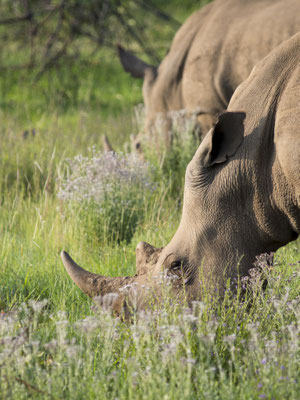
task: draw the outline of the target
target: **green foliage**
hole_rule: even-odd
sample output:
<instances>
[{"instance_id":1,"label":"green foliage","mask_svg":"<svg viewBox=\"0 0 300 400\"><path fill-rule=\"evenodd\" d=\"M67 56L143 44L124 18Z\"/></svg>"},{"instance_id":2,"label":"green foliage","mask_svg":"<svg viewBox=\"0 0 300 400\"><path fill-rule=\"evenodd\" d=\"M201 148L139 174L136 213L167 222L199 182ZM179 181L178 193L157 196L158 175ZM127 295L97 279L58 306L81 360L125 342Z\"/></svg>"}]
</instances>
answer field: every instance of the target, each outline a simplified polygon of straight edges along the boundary
<instances>
[{"instance_id":1,"label":"green foliage","mask_svg":"<svg viewBox=\"0 0 300 400\"><path fill-rule=\"evenodd\" d=\"M157 119L150 138L142 135L140 139L142 150L147 160L150 160L152 164L156 166L156 180L161 181L168 182L169 190L168 196L172 197L175 201L182 198L186 166L191 160L200 142L197 131L197 121L195 115L187 115L183 109L179 111L172 111L169 115L172 127L171 141L171 145L166 146L165 141L165 135L163 127L164 121ZM144 122L143 119L143 112L140 106L135 109L137 120L138 128L141 133Z\"/></svg>"},{"instance_id":2,"label":"green foliage","mask_svg":"<svg viewBox=\"0 0 300 400\"><path fill-rule=\"evenodd\" d=\"M183 136L179 134L183 132L175 132L175 133L171 150L166 151L165 155L161 163L162 173L171 183L171 187L170 191L172 196L178 196L182 197L183 193L185 171L187 165L191 160L200 142L193 134L191 131L187 130Z\"/></svg>"},{"instance_id":3,"label":"green foliage","mask_svg":"<svg viewBox=\"0 0 300 400\"><path fill-rule=\"evenodd\" d=\"M75 59L84 54L87 59L98 50L105 47L111 47L122 40L131 41L141 48L148 56L157 62L157 56L150 43L148 35L149 30L155 30L159 22L164 22L170 35L172 22L178 28L179 24L163 12L143 1L129 0L90 0L86 1L74 0L48 2L44 0L15 0L13 4L4 0L0 2L1 17L0 22L0 41L5 42L7 46L2 46L0 50L0 64L2 68L34 69L38 76L48 69L67 59ZM83 39L87 42L89 46L77 46ZM18 59L12 56L12 49L18 52Z\"/></svg>"},{"instance_id":4,"label":"green foliage","mask_svg":"<svg viewBox=\"0 0 300 400\"><path fill-rule=\"evenodd\" d=\"M133 80L124 72L116 55L116 51L111 50L104 51L88 62L84 58L68 61L48 71L36 82L34 72L6 70L1 72L0 81L0 88L2 95L0 101L1 110L7 115L11 115L26 124L22 129L27 129L28 124L34 128L40 120L45 118L45 114L55 113L59 115L71 114L79 110L96 110L100 116L105 118L115 113L124 112L125 108L142 101L140 80Z\"/></svg>"}]
</instances>

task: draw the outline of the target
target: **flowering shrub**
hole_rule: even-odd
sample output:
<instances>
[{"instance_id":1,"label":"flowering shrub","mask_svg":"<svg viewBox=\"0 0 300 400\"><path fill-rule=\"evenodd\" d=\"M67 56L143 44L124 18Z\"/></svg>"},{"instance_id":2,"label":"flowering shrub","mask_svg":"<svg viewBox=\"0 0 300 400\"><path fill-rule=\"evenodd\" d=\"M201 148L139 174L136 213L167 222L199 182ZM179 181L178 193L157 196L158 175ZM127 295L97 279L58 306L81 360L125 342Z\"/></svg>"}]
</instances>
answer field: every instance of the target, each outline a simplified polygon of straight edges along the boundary
<instances>
[{"instance_id":1,"label":"flowering shrub","mask_svg":"<svg viewBox=\"0 0 300 400\"><path fill-rule=\"evenodd\" d=\"M68 160L69 166L69 173L66 179L60 180L59 185L58 197L76 209L80 209L80 214L90 233L94 233L99 240L129 241L134 233L136 227L143 217L145 196L155 188L152 181L148 163L142 161L134 154L120 154L113 152L101 153L92 148L90 151L91 155L87 157L79 155L72 160Z\"/></svg>"}]
</instances>

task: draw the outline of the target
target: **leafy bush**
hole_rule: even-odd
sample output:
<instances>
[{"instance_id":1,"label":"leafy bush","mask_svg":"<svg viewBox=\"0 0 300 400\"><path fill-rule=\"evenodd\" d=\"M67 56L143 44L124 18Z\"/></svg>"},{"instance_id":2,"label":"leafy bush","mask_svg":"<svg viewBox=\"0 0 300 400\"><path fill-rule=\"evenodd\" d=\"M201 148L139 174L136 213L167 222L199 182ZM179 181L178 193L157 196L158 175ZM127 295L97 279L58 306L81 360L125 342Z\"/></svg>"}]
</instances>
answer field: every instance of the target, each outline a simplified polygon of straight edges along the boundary
<instances>
[{"instance_id":1,"label":"leafy bush","mask_svg":"<svg viewBox=\"0 0 300 400\"><path fill-rule=\"evenodd\" d=\"M148 163L143 162L134 154L120 154L113 152L101 153L92 148L89 156L85 157L81 155L76 156L73 160L68 160L69 166L69 173L66 179L60 179L58 197L69 204L80 216L87 229L88 235L93 234L97 240L106 241L128 242L132 237L139 222L143 219L144 209L144 197L153 191L154 185L152 181Z\"/></svg>"}]
</instances>

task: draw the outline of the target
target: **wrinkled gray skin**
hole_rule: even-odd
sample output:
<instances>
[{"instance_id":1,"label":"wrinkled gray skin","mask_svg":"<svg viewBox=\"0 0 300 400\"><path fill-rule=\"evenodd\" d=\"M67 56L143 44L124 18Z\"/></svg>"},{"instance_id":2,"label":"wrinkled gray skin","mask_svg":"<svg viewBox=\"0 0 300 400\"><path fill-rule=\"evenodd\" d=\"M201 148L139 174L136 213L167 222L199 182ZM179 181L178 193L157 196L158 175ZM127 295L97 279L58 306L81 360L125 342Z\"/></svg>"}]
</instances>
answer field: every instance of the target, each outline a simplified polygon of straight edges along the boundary
<instances>
[{"instance_id":1,"label":"wrinkled gray skin","mask_svg":"<svg viewBox=\"0 0 300 400\"><path fill-rule=\"evenodd\" d=\"M152 66L147 64L119 46L119 55L124 69L134 77L144 79L143 88L143 96L146 109L145 131L150 134L157 116L164 122L161 130L167 145L172 141L170 132L171 121L166 114L170 111L184 109L198 114L198 121L203 134L207 132L216 120L216 115L225 110L237 86L248 77L254 65L278 45L296 33L300 30L300 0L215 0L190 16L175 35L168 53L158 67Z\"/></svg>"},{"instance_id":2,"label":"wrinkled gray skin","mask_svg":"<svg viewBox=\"0 0 300 400\"><path fill-rule=\"evenodd\" d=\"M174 282L173 292L175 297L183 293L183 285L189 301L200 298L203 285L213 285L214 290L222 291L226 277L235 278L237 274L246 275L256 256L262 253L274 251L298 237L300 228L300 32L275 49L255 67L247 80L239 86L232 98L227 111L219 117L217 124L207 134L187 167L186 174L182 218L178 229L170 243L162 249L157 249L143 242L139 243L136 250L137 275L133 277L109 278L91 274L80 269L66 253L62 253L63 262L70 276L84 292L91 296L116 292L125 285L135 283L139 296L138 309L145 307L146 297L143 285L151 287L153 292L160 296L160 289L154 276L159 276L161 272L178 277ZM118 312L128 307L128 297L122 293L114 308Z\"/></svg>"}]
</instances>

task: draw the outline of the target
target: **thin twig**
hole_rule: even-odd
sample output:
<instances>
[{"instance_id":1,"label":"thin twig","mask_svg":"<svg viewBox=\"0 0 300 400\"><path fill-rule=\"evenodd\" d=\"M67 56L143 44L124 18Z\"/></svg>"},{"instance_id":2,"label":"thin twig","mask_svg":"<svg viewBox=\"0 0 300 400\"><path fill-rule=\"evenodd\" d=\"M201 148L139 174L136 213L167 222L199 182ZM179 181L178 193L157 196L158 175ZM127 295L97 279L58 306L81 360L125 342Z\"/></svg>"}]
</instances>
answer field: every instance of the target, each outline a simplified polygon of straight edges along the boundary
<instances>
[{"instance_id":1,"label":"thin twig","mask_svg":"<svg viewBox=\"0 0 300 400\"><path fill-rule=\"evenodd\" d=\"M16 381L24 385L28 390L32 390L36 392L44 394L49 394L43 391L38 388L37 388L24 380L19 378L15 378Z\"/></svg>"},{"instance_id":2,"label":"thin twig","mask_svg":"<svg viewBox=\"0 0 300 400\"><path fill-rule=\"evenodd\" d=\"M13 17L5 19L1 19L0 21L0 25L11 24L17 23L29 20L33 17L34 14L31 12L27 14L19 17Z\"/></svg>"},{"instance_id":3,"label":"thin twig","mask_svg":"<svg viewBox=\"0 0 300 400\"><path fill-rule=\"evenodd\" d=\"M68 46L71 41L70 36L65 42L62 48L58 51L46 62L45 63L40 70L39 70L34 79L34 82L36 82L41 76L50 66L54 65L59 58L65 53Z\"/></svg>"},{"instance_id":4,"label":"thin twig","mask_svg":"<svg viewBox=\"0 0 300 400\"><path fill-rule=\"evenodd\" d=\"M155 6L148 1L150 0L144 1L146 0L135 0L136 3L141 5L144 9L148 9L150 11L155 15L160 18L171 23L177 30L182 24L174 18Z\"/></svg>"}]
</instances>

